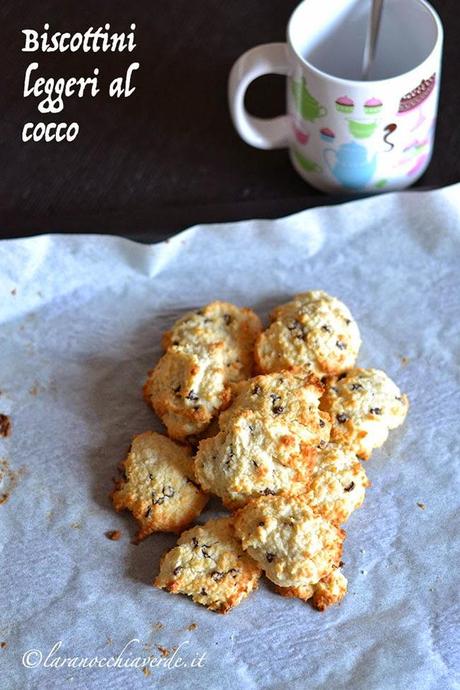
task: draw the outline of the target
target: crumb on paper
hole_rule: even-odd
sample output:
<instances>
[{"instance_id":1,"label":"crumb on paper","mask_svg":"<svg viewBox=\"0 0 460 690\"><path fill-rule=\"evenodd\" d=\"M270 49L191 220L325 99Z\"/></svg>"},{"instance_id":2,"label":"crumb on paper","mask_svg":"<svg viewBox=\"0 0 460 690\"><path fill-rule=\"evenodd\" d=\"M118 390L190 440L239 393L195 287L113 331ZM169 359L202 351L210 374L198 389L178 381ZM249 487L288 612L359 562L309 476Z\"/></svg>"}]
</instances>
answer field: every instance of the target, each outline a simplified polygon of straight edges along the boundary
<instances>
[{"instance_id":1,"label":"crumb on paper","mask_svg":"<svg viewBox=\"0 0 460 690\"><path fill-rule=\"evenodd\" d=\"M401 363L403 366L407 366L408 365L410 361L409 357L405 356L401 356Z\"/></svg>"},{"instance_id":2,"label":"crumb on paper","mask_svg":"<svg viewBox=\"0 0 460 690\"><path fill-rule=\"evenodd\" d=\"M107 645L111 645L113 642L112 638L111 637L107 637L106 642Z\"/></svg>"},{"instance_id":3,"label":"crumb on paper","mask_svg":"<svg viewBox=\"0 0 460 690\"><path fill-rule=\"evenodd\" d=\"M108 539L114 541L118 541L121 537L121 531L119 530L113 530L105 532L105 535Z\"/></svg>"},{"instance_id":4,"label":"crumb on paper","mask_svg":"<svg viewBox=\"0 0 460 690\"><path fill-rule=\"evenodd\" d=\"M158 649L162 656L167 657L170 655L170 650L167 648L163 646L159 645L157 645L157 649Z\"/></svg>"},{"instance_id":5,"label":"crumb on paper","mask_svg":"<svg viewBox=\"0 0 460 690\"><path fill-rule=\"evenodd\" d=\"M417 502L417 505L420 509L425 510L426 506L423 502Z\"/></svg>"},{"instance_id":6,"label":"crumb on paper","mask_svg":"<svg viewBox=\"0 0 460 690\"><path fill-rule=\"evenodd\" d=\"M11 423L10 418L6 415L4 414L0 414L0 437L6 437L10 435L11 431Z\"/></svg>"},{"instance_id":7,"label":"crumb on paper","mask_svg":"<svg viewBox=\"0 0 460 690\"><path fill-rule=\"evenodd\" d=\"M19 480L25 473L25 468L20 468L19 470L15 471L10 468L8 460L3 457L0 461L0 505L6 502L11 496L12 492L18 484Z\"/></svg>"},{"instance_id":8,"label":"crumb on paper","mask_svg":"<svg viewBox=\"0 0 460 690\"><path fill-rule=\"evenodd\" d=\"M38 384L34 382L33 386L30 387L29 392L30 395L35 396L38 394L39 390Z\"/></svg>"},{"instance_id":9,"label":"crumb on paper","mask_svg":"<svg viewBox=\"0 0 460 690\"><path fill-rule=\"evenodd\" d=\"M187 628L188 631L193 631L197 629L198 625L195 623L191 623Z\"/></svg>"},{"instance_id":10,"label":"crumb on paper","mask_svg":"<svg viewBox=\"0 0 460 690\"><path fill-rule=\"evenodd\" d=\"M360 571L362 575L367 575L367 571L366 570L362 570Z\"/></svg>"},{"instance_id":11,"label":"crumb on paper","mask_svg":"<svg viewBox=\"0 0 460 690\"><path fill-rule=\"evenodd\" d=\"M6 649L8 645L9 644L5 641L2 641L0 644L0 648L2 649Z\"/></svg>"},{"instance_id":12,"label":"crumb on paper","mask_svg":"<svg viewBox=\"0 0 460 690\"><path fill-rule=\"evenodd\" d=\"M17 293L17 289L15 288L13 288L10 292L12 296L15 296Z\"/></svg>"},{"instance_id":13,"label":"crumb on paper","mask_svg":"<svg viewBox=\"0 0 460 690\"><path fill-rule=\"evenodd\" d=\"M164 627L163 623L159 622L156 622L156 623L152 625L152 629L157 630L159 630L163 628Z\"/></svg>"},{"instance_id":14,"label":"crumb on paper","mask_svg":"<svg viewBox=\"0 0 460 690\"><path fill-rule=\"evenodd\" d=\"M75 523L71 523L70 527L74 529L80 529L81 527L81 523L79 522L73 522Z\"/></svg>"},{"instance_id":15,"label":"crumb on paper","mask_svg":"<svg viewBox=\"0 0 460 690\"><path fill-rule=\"evenodd\" d=\"M146 666L144 666L143 671L143 673L147 678L151 673L150 669Z\"/></svg>"}]
</instances>

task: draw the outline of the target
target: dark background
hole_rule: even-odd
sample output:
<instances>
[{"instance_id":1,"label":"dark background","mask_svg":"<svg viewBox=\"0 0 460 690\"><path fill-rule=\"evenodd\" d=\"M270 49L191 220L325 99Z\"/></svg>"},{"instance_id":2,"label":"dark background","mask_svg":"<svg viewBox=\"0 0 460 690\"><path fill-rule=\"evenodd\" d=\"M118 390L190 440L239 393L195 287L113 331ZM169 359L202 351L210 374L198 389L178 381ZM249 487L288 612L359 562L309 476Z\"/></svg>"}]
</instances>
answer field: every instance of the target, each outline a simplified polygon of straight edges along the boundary
<instances>
[{"instance_id":1,"label":"dark background","mask_svg":"<svg viewBox=\"0 0 460 690\"><path fill-rule=\"evenodd\" d=\"M228 114L226 88L229 69L236 58L247 49L259 43L284 40L287 21L298 0L78 0L0 0L0 55L3 101L0 113L0 236L9 237L46 232L91 232L120 234L145 241L156 241L196 222L278 216L304 208L338 201L307 186L292 169L285 151L261 151L245 145L234 131ZM445 26L445 46L440 108L435 153L430 168L415 187L430 188L459 181L459 116L460 14L457 0L432 0ZM22 97L25 68L33 61L39 62L39 76L91 76L93 67L100 67L100 86L107 87L110 80L124 73L131 62L140 61L140 69L134 73L135 93L128 99L110 99L101 93L95 98L69 99L62 112L51 116L38 113L36 99ZM41 29L47 21L51 31L81 31L110 22L112 31L129 31L130 23L135 21L137 49L132 53L23 53L23 28ZM258 80L248 92L248 108L257 114L270 117L284 111L284 78L271 76ZM81 131L73 143L21 143L22 126L29 121L79 122Z\"/></svg>"}]
</instances>

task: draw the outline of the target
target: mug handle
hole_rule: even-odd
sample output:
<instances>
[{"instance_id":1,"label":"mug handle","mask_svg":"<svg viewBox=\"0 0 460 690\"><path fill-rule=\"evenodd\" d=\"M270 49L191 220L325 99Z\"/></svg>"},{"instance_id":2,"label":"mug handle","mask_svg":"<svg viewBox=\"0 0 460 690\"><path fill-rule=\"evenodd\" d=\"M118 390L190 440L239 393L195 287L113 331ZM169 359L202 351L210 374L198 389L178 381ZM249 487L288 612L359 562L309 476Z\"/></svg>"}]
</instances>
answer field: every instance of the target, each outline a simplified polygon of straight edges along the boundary
<instances>
[{"instance_id":1,"label":"mug handle","mask_svg":"<svg viewBox=\"0 0 460 690\"><path fill-rule=\"evenodd\" d=\"M244 53L234 64L230 73L228 87L228 92L230 111L233 123L238 133L245 142L260 149L268 149L279 148L288 146L290 135L290 116L285 115L270 119L263 119L249 115L244 106L245 92L252 81L259 77L271 73L285 75L290 74L290 68L286 43L272 43L258 46Z\"/></svg>"}]
</instances>

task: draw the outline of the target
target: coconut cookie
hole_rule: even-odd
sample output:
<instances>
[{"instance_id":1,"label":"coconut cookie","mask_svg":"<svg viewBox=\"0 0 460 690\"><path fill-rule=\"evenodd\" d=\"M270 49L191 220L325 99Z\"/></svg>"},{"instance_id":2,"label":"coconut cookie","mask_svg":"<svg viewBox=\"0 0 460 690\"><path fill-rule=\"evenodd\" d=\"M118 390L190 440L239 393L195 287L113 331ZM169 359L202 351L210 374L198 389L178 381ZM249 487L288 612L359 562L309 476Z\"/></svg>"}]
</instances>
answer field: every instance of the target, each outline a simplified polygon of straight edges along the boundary
<instances>
[{"instance_id":1,"label":"coconut cookie","mask_svg":"<svg viewBox=\"0 0 460 690\"><path fill-rule=\"evenodd\" d=\"M270 315L271 326L258 337L255 350L255 359L259 371L266 373L298 366L304 367L319 377L338 374L354 366L361 342L359 329L349 310L342 302L322 291L311 291L298 295L291 301L274 309Z\"/></svg>"},{"instance_id":2,"label":"coconut cookie","mask_svg":"<svg viewBox=\"0 0 460 690\"><path fill-rule=\"evenodd\" d=\"M331 572L323 578L316 584L311 586L292 588L287 588L277 587L278 593L286 597L298 598L304 601L308 601L313 607L320 611L324 611L327 607L341 602L346 595L348 582L346 578L339 568L333 568Z\"/></svg>"},{"instance_id":3,"label":"coconut cookie","mask_svg":"<svg viewBox=\"0 0 460 690\"><path fill-rule=\"evenodd\" d=\"M260 568L243 550L233 531L233 518L220 518L208 521L205 525L192 528L181 535L176 546L165 554L161 561L160 572L154 582L155 586L165 589L173 593L181 593L192 597L193 601L221 613L225 613L238 604L257 587L261 572Z\"/></svg>"},{"instance_id":4,"label":"coconut cookie","mask_svg":"<svg viewBox=\"0 0 460 690\"><path fill-rule=\"evenodd\" d=\"M235 530L242 542L243 547L261 566L270 580L282 587L307 587L315 584L329 573L340 561L345 532L315 513L304 495L294 496L274 496L260 497L251 501L235 514Z\"/></svg>"},{"instance_id":5,"label":"coconut cookie","mask_svg":"<svg viewBox=\"0 0 460 690\"><path fill-rule=\"evenodd\" d=\"M373 449L382 446L387 439L389 430L397 427L403 423L408 409L408 397L402 394L393 381L382 370L354 368L340 377L331 379L327 384L326 392L321 401L321 407L330 414L332 423L331 440L340 445L349 448L362 459L368 460Z\"/></svg>"},{"instance_id":6,"label":"coconut cookie","mask_svg":"<svg viewBox=\"0 0 460 690\"><path fill-rule=\"evenodd\" d=\"M253 350L255 339L261 331L261 323L256 314L247 308L239 308L226 302L214 302L198 310L184 315L162 339L166 352L157 365L150 373L144 387L144 397L163 421L171 437L177 440L183 440L192 435L197 435L204 431L218 412L229 404L231 397L230 384L251 376L253 363Z\"/></svg>"},{"instance_id":7,"label":"coconut cookie","mask_svg":"<svg viewBox=\"0 0 460 690\"><path fill-rule=\"evenodd\" d=\"M341 448L334 444L330 444L325 448L318 451L318 458L306 496L314 511L337 526L342 524L349 518L353 511L360 507L364 501L365 491L369 484L364 468L352 451Z\"/></svg>"},{"instance_id":8,"label":"coconut cookie","mask_svg":"<svg viewBox=\"0 0 460 690\"><path fill-rule=\"evenodd\" d=\"M250 498L262 494L267 495L281 493L298 494L305 491L317 459L317 448L326 445L329 435L329 418L317 409L323 387L315 377L295 372L283 372L269 375L256 377L238 386L239 392L230 408L220 415L219 422L221 431L214 437L201 441L195 460L195 473L203 488L221 497L225 505L231 509L244 505Z\"/></svg>"},{"instance_id":9,"label":"coconut cookie","mask_svg":"<svg viewBox=\"0 0 460 690\"><path fill-rule=\"evenodd\" d=\"M119 480L111 498L117 511L129 509L139 524L138 539L142 539L153 532L164 531L179 532L200 514L207 502L208 497L197 485L195 481L191 451L188 447L180 446L164 436L155 432L146 432L135 437L133 441L127 457L121 464L123 479Z\"/></svg>"}]
</instances>

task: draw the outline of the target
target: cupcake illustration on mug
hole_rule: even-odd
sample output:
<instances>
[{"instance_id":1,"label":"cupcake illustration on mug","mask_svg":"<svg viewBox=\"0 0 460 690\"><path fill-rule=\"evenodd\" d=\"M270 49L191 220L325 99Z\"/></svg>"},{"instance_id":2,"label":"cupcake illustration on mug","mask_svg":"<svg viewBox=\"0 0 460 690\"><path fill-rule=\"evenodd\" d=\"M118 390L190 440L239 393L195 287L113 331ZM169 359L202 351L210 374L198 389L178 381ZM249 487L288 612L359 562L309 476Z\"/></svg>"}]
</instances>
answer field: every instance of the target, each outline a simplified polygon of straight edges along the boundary
<instances>
[{"instance_id":1,"label":"cupcake illustration on mug","mask_svg":"<svg viewBox=\"0 0 460 690\"><path fill-rule=\"evenodd\" d=\"M373 116L380 113L384 104L380 100L375 98L372 98L365 101L364 106L364 112L368 115Z\"/></svg>"},{"instance_id":2,"label":"cupcake illustration on mug","mask_svg":"<svg viewBox=\"0 0 460 690\"><path fill-rule=\"evenodd\" d=\"M354 108L354 101L345 95L337 98L335 102L337 112L349 113L353 112Z\"/></svg>"},{"instance_id":3,"label":"cupcake illustration on mug","mask_svg":"<svg viewBox=\"0 0 460 690\"><path fill-rule=\"evenodd\" d=\"M327 128L322 128L320 131L320 137L322 140L330 143L334 141L335 137L335 133L329 128L325 127Z\"/></svg>"}]
</instances>

